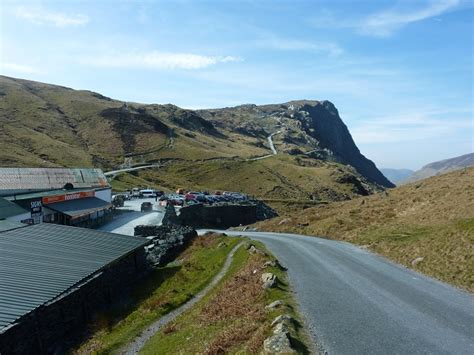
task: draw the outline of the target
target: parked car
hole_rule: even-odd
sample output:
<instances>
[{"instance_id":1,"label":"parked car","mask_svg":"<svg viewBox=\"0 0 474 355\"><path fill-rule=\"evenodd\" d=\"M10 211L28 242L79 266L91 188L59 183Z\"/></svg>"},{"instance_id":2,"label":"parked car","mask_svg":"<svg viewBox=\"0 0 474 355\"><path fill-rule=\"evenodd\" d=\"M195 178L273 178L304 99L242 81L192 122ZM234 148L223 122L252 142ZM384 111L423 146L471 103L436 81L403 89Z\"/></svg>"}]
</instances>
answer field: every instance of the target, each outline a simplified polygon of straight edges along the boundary
<instances>
[{"instance_id":1,"label":"parked car","mask_svg":"<svg viewBox=\"0 0 474 355\"><path fill-rule=\"evenodd\" d=\"M140 190L140 196L144 198L151 198L156 197L156 193L155 190L151 189L142 189L144 190Z\"/></svg>"},{"instance_id":2,"label":"parked car","mask_svg":"<svg viewBox=\"0 0 474 355\"><path fill-rule=\"evenodd\" d=\"M174 198L170 198L168 202L173 205L176 206L183 206L185 199L181 197L172 197Z\"/></svg>"},{"instance_id":3,"label":"parked car","mask_svg":"<svg viewBox=\"0 0 474 355\"><path fill-rule=\"evenodd\" d=\"M143 202L141 205L141 212L147 212L152 211L153 207L152 203L150 202Z\"/></svg>"},{"instance_id":4,"label":"parked car","mask_svg":"<svg viewBox=\"0 0 474 355\"><path fill-rule=\"evenodd\" d=\"M140 196L140 189L138 188L133 188L131 191L131 198L139 198Z\"/></svg>"},{"instance_id":5,"label":"parked car","mask_svg":"<svg viewBox=\"0 0 474 355\"><path fill-rule=\"evenodd\" d=\"M196 200L196 195L192 193L187 193L185 196L185 200L187 201Z\"/></svg>"},{"instance_id":6,"label":"parked car","mask_svg":"<svg viewBox=\"0 0 474 355\"><path fill-rule=\"evenodd\" d=\"M123 207L124 206L125 196L120 194L118 195L114 195L112 198L112 204L115 208L119 207Z\"/></svg>"}]
</instances>

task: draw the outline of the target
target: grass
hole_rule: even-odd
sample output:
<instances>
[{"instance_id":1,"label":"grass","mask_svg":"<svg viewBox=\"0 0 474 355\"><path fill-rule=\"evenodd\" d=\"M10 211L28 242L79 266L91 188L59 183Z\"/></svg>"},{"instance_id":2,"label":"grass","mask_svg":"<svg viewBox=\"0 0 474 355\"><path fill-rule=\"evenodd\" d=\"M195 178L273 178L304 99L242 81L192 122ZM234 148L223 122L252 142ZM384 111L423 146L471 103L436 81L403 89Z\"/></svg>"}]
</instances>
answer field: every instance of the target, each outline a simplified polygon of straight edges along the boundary
<instances>
[{"instance_id":1,"label":"grass","mask_svg":"<svg viewBox=\"0 0 474 355\"><path fill-rule=\"evenodd\" d=\"M473 292L474 286L472 267L472 260L474 240L474 167L416 182L370 196L343 202L337 202L305 209L301 212L259 223L257 227L262 230L299 233L346 241L364 246L401 264ZM412 265L412 261L420 256L424 259L420 262Z\"/></svg>"},{"instance_id":2,"label":"grass","mask_svg":"<svg viewBox=\"0 0 474 355\"><path fill-rule=\"evenodd\" d=\"M271 322L278 315L284 313L292 315L295 319L299 319L285 272L278 267L261 268L265 261L274 257L255 254L250 255L245 248L241 246L234 256L233 262L228 272L219 285L189 311L182 315L151 338L142 350L142 354L198 353L203 354L242 353L259 353L262 349L264 339L271 335ZM308 353L305 343L307 339L301 324L297 321L295 329L291 333L292 345L301 353ZM266 290L262 288L260 279L262 272L271 272L277 275L279 282L278 287ZM278 299L284 301L287 306L282 310L266 311L264 306ZM251 242L260 249L265 250L261 243Z\"/></svg>"},{"instance_id":3,"label":"grass","mask_svg":"<svg viewBox=\"0 0 474 355\"><path fill-rule=\"evenodd\" d=\"M181 187L204 190L240 191L257 197L279 201L283 200L290 201L312 201L316 203L320 201L346 200L358 196L352 183L340 183L336 180L342 176L355 174L350 168L336 163L319 161L315 166L304 164L300 158L285 155L279 155L267 159L255 161L247 161L240 159L222 159L199 161L177 161L159 168L140 171L139 176L144 179L172 190Z\"/></svg>"},{"instance_id":4,"label":"grass","mask_svg":"<svg viewBox=\"0 0 474 355\"><path fill-rule=\"evenodd\" d=\"M221 268L230 250L239 242L238 238L229 239L221 236L213 235L195 237L190 246L178 257L179 263L174 263L156 270L148 277L135 287L131 302L125 307L121 305L115 309L99 316L92 328L92 336L74 352L77 354L108 354L117 352L121 347L128 343L139 334L148 325L174 309L185 303L206 286Z\"/></svg>"},{"instance_id":5,"label":"grass","mask_svg":"<svg viewBox=\"0 0 474 355\"><path fill-rule=\"evenodd\" d=\"M170 190L162 186L144 179L136 175L139 174L127 173L119 173L114 179L110 181L112 188L114 192L122 192L130 190L136 187L147 187L167 192Z\"/></svg>"}]
</instances>

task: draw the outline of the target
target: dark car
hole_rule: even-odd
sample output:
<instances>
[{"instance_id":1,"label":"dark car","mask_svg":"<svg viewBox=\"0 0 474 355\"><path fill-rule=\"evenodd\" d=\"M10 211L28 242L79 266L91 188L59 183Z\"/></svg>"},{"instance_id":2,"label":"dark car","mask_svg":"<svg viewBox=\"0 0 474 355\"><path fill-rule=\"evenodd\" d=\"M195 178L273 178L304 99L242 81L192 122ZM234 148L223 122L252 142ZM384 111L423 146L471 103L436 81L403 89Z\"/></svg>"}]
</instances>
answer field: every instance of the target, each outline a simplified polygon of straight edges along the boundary
<instances>
[{"instance_id":1,"label":"dark car","mask_svg":"<svg viewBox=\"0 0 474 355\"><path fill-rule=\"evenodd\" d=\"M143 202L141 205L141 212L145 212L152 211L153 207L152 203L150 202Z\"/></svg>"}]
</instances>

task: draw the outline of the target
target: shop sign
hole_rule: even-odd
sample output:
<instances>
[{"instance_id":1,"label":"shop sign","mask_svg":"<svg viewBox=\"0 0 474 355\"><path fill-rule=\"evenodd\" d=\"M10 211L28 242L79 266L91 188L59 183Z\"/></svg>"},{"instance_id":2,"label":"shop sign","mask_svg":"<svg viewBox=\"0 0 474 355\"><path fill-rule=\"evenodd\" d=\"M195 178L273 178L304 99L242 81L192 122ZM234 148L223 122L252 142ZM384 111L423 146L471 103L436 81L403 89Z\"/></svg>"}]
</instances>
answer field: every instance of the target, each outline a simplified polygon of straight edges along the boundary
<instances>
[{"instance_id":1,"label":"shop sign","mask_svg":"<svg viewBox=\"0 0 474 355\"><path fill-rule=\"evenodd\" d=\"M41 217L43 213L42 212L42 200L40 199L36 199L38 200L31 200L30 202L30 206L31 218L35 219L36 218Z\"/></svg>"},{"instance_id":2,"label":"shop sign","mask_svg":"<svg viewBox=\"0 0 474 355\"><path fill-rule=\"evenodd\" d=\"M94 197L95 195L95 191L82 191L80 192L75 192L66 194L58 195L44 197L43 196L42 201L44 205L49 204L60 202L85 198L90 197Z\"/></svg>"}]
</instances>

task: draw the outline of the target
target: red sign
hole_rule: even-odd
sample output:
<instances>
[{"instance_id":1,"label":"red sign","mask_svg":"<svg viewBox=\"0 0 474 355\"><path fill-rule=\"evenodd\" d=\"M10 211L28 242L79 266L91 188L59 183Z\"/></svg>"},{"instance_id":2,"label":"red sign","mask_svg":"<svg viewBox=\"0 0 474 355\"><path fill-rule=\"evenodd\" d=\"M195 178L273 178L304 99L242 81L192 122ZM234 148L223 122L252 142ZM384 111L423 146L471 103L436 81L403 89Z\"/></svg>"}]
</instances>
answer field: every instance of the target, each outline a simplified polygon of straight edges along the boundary
<instances>
[{"instance_id":1,"label":"red sign","mask_svg":"<svg viewBox=\"0 0 474 355\"><path fill-rule=\"evenodd\" d=\"M95 195L95 191L83 191L79 192L76 192L59 195L50 196L44 197L42 199L43 204L49 204L66 201L85 198L90 197L94 197Z\"/></svg>"}]
</instances>

